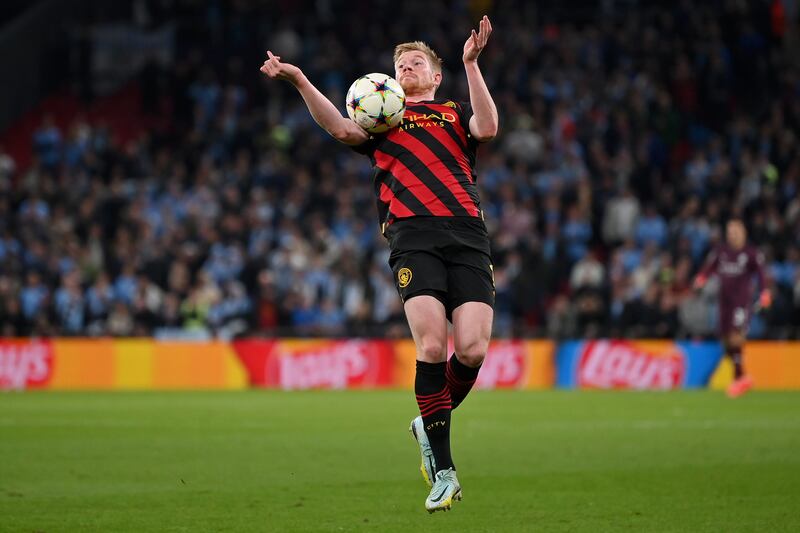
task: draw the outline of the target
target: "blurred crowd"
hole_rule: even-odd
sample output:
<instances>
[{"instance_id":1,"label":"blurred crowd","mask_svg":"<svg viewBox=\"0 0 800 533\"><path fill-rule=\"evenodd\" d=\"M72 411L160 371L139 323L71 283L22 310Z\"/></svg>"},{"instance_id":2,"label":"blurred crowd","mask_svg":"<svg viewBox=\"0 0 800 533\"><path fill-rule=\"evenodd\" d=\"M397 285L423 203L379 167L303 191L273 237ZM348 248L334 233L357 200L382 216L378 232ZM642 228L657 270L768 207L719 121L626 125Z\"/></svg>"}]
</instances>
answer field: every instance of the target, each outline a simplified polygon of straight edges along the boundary
<instances>
[{"instance_id":1,"label":"blurred crowd","mask_svg":"<svg viewBox=\"0 0 800 533\"><path fill-rule=\"evenodd\" d=\"M173 64L150 63L140 75L141 113L162 123L123 145L104 124L79 118L63 130L47 117L32 139L35 161L24 170L0 147L0 326L2 335L233 336L244 335L408 335L387 261L388 250L378 228L368 159L337 143L315 125L290 85L263 79L258 70L268 49L296 65L341 108L350 81L369 71L393 72L390 55L396 42L425 39L446 59L441 95L467 100L468 93L460 57L463 44L481 14L488 12L495 30L479 61L500 113L501 132L494 142L479 148L477 174L493 246L497 295L496 335L552 336L701 337L715 334L716 285L694 292L691 281L709 250L723 239L722 224L731 215L744 217L751 242L764 252L774 305L754 318L751 336L800 339L800 69L788 46L797 32L797 7L793 1L635 2L579 3L575 10L548 10L523 1L398 2L336 2L239 2L141 2L150 25L175 24L177 53ZM392 11L391 25L362 19Z\"/></svg>"}]
</instances>

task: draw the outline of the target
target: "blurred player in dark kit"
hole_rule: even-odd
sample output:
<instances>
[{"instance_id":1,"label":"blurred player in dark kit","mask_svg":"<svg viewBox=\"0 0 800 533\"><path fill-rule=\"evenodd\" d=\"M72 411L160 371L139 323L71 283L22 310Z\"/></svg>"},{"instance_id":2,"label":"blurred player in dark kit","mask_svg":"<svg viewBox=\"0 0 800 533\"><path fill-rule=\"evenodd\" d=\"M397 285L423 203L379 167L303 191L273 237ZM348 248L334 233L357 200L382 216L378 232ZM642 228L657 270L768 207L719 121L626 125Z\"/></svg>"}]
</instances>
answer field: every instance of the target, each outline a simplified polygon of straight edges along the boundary
<instances>
[{"instance_id":1,"label":"blurred player in dark kit","mask_svg":"<svg viewBox=\"0 0 800 533\"><path fill-rule=\"evenodd\" d=\"M712 251L697 276L694 285L696 289L701 289L711 275L716 275L720 281L719 300L719 327L721 340L726 354L731 360L734 366L734 380L728 388L727 392L730 397L737 397L747 392L753 385L753 380L746 374L743 362L742 352L748 329L751 312L754 308L753 287L753 276L757 277L761 291L755 308L768 308L771 304L771 295L765 284L764 261L763 255L746 242L747 237L745 227L741 219L731 219L726 225L726 243Z\"/></svg>"}]
</instances>

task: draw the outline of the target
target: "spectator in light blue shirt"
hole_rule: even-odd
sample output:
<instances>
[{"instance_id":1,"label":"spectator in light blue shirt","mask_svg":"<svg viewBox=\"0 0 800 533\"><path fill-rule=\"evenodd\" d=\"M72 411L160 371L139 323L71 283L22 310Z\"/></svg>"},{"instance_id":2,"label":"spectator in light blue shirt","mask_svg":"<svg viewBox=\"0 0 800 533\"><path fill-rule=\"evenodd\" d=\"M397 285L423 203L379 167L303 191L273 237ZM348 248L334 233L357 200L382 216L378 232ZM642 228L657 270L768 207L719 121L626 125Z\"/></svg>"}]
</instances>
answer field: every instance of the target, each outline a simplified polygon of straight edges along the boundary
<instances>
[{"instance_id":1,"label":"spectator in light blue shirt","mask_svg":"<svg viewBox=\"0 0 800 533\"><path fill-rule=\"evenodd\" d=\"M642 249L636 248L634 240L630 239L626 241L621 249L622 259L621 258L622 264L626 273L629 274L641 264L642 254Z\"/></svg>"},{"instance_id":2,"label":"spectator in light blue shirt","mask_svg":"<svg viewBox=\"0 0 800 533\"><path fill-rule=\"evenodd\" d=\"M12 234L6 233L0 240L0 262L11 256L19 256L21 249L19 242Z\"/></svg>"},{"instance_id":3,"label":"spectator in light blue shirt","mask_svg":"<svg viewBox=\"0 0 800 533\"><path fill-rule=\"evenodd\" d=\"M776 284L791 288L794 282L796 273L798 269L797 265L800 264L800 248L792 247L787 250L785 261L776 261L771 264L769 268L770 274Z\"/></svg>"},{"instance_id":4,"label":"spectator in light blue shirt","mask_svg":"<svg viewBox=\"0 0 800 533\"><path fill-rule=\"evenodd\" d=\"M654 243L660 247L665 244L667 237L668 230L667 225L664 219L657 211L654 205L648 204L643 215L639 219L635 233L637 244L643 246L649 243Z\"/></svg>"},{"instance_id":5,"label":"spectator in light blue shirt","mask_svg":"<svg viewBox=\"0 0 800 533\"><path fill-rule=\"evenodd\" d=\"M135 273L135 268L131 265L125 265L123 268L123 272L118 276L114 283L114 289L115 299L123 302L131 306L136 296L137 286L138 286Z\"/></svg>"},{"instance_id":6,"label":"spectator in light blue shirt","mask_svg":"<svg viewBox=\"0 0 800 533\"><path fill-rule=\"evenodd\" d=\"M51 169L57 166L61 157L61 151L62 139L60 131L55 124L54 119L50 114L44 117L42 126L33 134L33 147L43 166Z\"/></svg>"},{"instance_id":7,"label":"spectator in light blue shirt","mask_svg":"<svg viewBox=\"0 0 800 533\"><path fill-rule=\"evenodd\" d=\"M77 271L73 271L63 276L62 286L57 289L54 296L54 307L60 323L66 333L75 335L82 332L84 325L85 313L84 300L80 285L80 276Z\"/></svg>"},{"instance_id":8,"label":"spectator in light blue shirt","mask_svg":"<svg viewBox=\"0 0 800 533\"><path fill-rule=\"evenodd\" d=\"M588 220L581 213L577 206L572 206L568 209L567 216L567 220L562 229L562 235L566 244L567 252L569 258L571 262L575 262L585 255L588 248L588 244L592 236L592 229Z\"/></svg>"},{"instance_id":9,"label":"spectator in light blue shirt","mask_svg":"<svg viewBox=\"0 0 800 533\"><path fill-rule=\"evenodd\" d=\"M26 285L20 292L20 302L23 314L27 320L32 321L39 313L43 308L46 303L49 292L42 282L41 277L37 271L29 271L27 276Z\"/></svg>"},{"instance_id":10,"label":"spectator in light blue shirt","mask_svg":"<svg viewBox=\"0 0 800 533\"><path fill-rule=\"evenodd\" d=\"M105 318L109 313L114 300L114 290L110 283L108 276L105 272L101 272L93 285L86 290L86 297L87 309L91 320Z\"/></svg>"}]
</instances>

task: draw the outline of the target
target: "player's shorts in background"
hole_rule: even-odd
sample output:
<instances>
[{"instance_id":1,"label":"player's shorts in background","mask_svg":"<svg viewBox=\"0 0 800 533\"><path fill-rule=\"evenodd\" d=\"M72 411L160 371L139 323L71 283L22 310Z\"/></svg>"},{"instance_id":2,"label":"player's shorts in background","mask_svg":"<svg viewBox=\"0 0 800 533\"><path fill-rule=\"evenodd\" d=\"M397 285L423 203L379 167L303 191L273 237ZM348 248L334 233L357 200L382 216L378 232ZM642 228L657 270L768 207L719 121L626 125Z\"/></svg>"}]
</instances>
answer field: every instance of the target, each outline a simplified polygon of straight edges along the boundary
<instances>
[{"instance_id":1,"label":"player's shorts in background","mask_svg":"<svg viewBox=\"0 0 800 533\"><path fill-rule=\"evenodd\" d=\"M489 238L485 224L481 219L468 217L415 217L395 221L385 232L391 252L389 260L398 292L404 302L411 297L423 294L434 296L444 304L449 320L453 310L464 303L472 301L483 302L493 307L495 297Z\"/></svg>"},{"instance_id":2,"label":"player's shorts in background","mask_svg":"<svg viewBox=\"0 0 800 533\"><path fill-rule=\"evenodd\" d=\"M726 336L732 333L737 333L746 334L749 328L750 314L750 310L749 301L730 300L723 297L720 301L719 312L719 327L721 335Z\"/></svg>"}]
</instances>

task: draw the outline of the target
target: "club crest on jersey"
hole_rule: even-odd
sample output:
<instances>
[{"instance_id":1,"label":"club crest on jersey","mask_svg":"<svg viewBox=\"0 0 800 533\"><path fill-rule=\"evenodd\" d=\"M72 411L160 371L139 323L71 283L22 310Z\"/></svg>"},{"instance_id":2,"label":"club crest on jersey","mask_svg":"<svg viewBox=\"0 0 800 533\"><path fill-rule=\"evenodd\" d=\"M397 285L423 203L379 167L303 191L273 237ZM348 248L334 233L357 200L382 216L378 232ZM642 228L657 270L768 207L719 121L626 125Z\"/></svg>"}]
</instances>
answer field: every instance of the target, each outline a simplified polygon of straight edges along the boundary
<instances>
[{"instance_id":1,"label":"club crest on jersey","mask_svg":"<svg viewBox=\"0 0 800 533\"><path fill-rule=\"evenodd\" d=\"M412 271L408 268L401 268L398 272L397 276L398 278L398 283L400 288L404 288L408 286L412 278Z\"/></svg>"}]
</instances>

